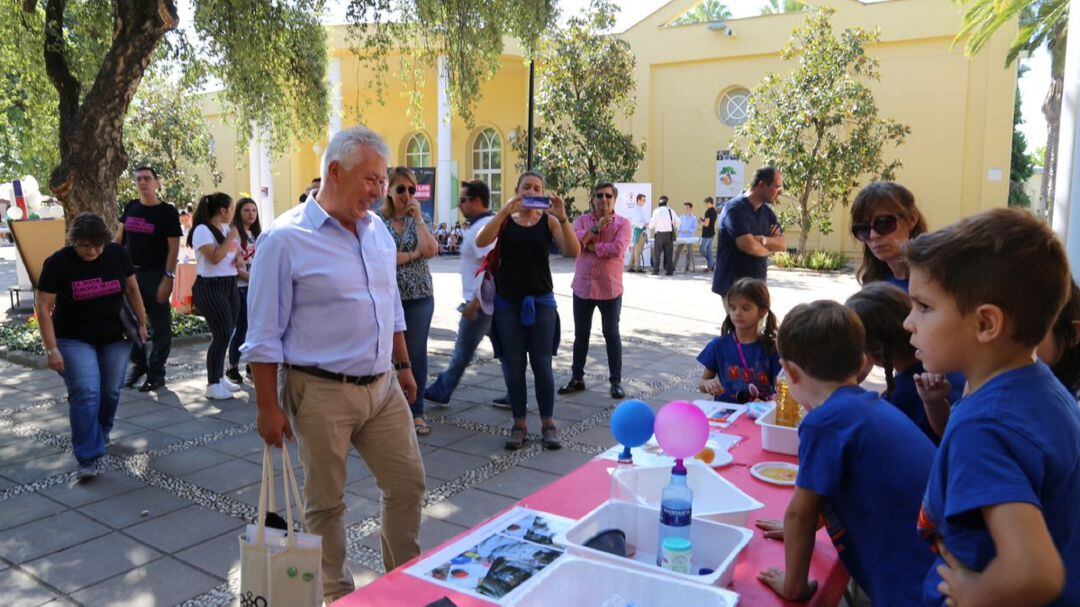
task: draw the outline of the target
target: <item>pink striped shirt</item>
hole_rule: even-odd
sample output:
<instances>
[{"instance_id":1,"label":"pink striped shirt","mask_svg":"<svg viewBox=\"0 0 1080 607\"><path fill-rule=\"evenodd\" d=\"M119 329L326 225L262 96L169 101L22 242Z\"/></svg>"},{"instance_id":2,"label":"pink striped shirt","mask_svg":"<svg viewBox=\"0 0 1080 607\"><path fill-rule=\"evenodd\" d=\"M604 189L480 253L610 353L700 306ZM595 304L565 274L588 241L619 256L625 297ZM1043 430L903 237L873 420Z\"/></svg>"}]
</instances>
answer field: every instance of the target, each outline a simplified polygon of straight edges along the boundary
<instances>
[{"instance_id":1,"label":"pink striped shirt","mask_svg":"<svg viewBox=\"0 0 1080 607\"><path fill-rule=\"evenodd\" d=\"M610 224L601 230L594 241L594 251L587 250L583 244L575 264L575 274L571 285L574 294L583 299L602 300L614 299L622 295L623 291L622 279L624 267L624 256L630 242L632 229L630 221L624 217L615 214ZM580 216L574 223L574 230L580 242L588 235L592 227L598 223L596 216L590 212Z\"/></svg>"}]
</instances>

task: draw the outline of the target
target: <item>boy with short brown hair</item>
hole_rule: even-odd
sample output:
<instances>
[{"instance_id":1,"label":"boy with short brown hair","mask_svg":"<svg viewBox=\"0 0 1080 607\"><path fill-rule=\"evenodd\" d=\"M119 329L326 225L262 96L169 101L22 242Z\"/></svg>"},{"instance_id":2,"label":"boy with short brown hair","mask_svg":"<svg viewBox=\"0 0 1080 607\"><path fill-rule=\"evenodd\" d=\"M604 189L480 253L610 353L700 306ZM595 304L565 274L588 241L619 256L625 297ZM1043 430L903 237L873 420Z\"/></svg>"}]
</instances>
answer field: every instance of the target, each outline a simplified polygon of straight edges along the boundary
<instances>
[{"instance_id":1,"label":"boy with short brown hair","mask_svg":"<svg viewBox=\"0 0 1080 607\"><path fill-rule=\"evenodd\" d=\"M919 528L941 557L927 575L922 592L927 605L959 605L1080 605L1080 526L1076 525L1080 493L1080 407L1044 364L1034 360L1034 352L1065 302L1070 282L1068 263L1060 242L1045 225L1022 211L999 209L978 214L910 242L907 254L913 310L905 322L924 368L931 373L959 372L967 377L967 396L955 404L931 471L919 518Z\"/></svg>"}]
</instances>

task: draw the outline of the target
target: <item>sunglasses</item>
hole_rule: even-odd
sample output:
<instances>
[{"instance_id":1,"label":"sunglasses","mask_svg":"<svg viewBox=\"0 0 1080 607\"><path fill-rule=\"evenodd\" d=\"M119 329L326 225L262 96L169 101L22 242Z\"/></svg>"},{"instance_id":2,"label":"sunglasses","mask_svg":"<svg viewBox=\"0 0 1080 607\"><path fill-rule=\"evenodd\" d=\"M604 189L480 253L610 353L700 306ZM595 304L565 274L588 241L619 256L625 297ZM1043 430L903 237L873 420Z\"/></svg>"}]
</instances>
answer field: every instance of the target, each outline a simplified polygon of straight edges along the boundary
<instances>
[{"instance_id":1,"label":"sunglasses","mask_svg":"<svg viewBox=\"0 0 1080 607\"><path fill-rule=\"evenodd\" d=\"M407 190L410 195L415 195L416 191L416 187L412 186L406 186L402 184L397 186L395 190L396 194L404 194Z\"/></svg>"},{"instance_id":2,"label":"sunglasses","mask_svg":"<svg viewBox=\"0 0 1080 607\"><path fill-rule=\"evenodd\" d=\"M898 226L898 217L895 215L888 214L876 216L870 223L862 222L856 222L852 224L851 231L855 239L864 242L870 239L871 230L882 236L886 236L894 232Z\"/></svg>"},{"instance_id":3,"label":"sunglasses","mask_svg":"<svg viewBox=\"0 0 1080 607\"><path fill-rule=\"evenodd\" d=\"M595 198L600 199L610 199L615 198L613 194L609 192L600 192L595 194Z\"/></svg>"}]
</instances>

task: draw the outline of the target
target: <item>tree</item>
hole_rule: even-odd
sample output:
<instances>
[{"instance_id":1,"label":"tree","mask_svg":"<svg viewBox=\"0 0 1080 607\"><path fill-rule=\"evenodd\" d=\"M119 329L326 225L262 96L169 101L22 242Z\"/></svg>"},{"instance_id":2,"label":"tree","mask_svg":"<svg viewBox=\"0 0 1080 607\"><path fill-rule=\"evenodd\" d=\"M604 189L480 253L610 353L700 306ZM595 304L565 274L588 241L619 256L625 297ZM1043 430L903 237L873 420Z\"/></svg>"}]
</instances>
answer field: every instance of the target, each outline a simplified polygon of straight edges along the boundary
<instances>
[{"instance_id":1,"label":"tree","mask_svg":"<svg viewBox=\"0 0 1080 607\"><path fill-rule=\"evenodd\" d=\"M867 174L875 179L891 179L901 164L899 160L886 161L883 157L885 146L899 146L911 129L893 120L880 118L874 96L864 82L879 80L878 62L865 53L865 46L878 42L878 34L860 29L847 29L835 36L829 19L833 10L814 10L809 12L803 26L793 32L792 38L780 54L783 60L798 59L798 64L785 77L769 72L754 89L747 121L737 129L731 148L743 160L758 159L774 163L782 170L786 188L796 199L796 206L781 209L781 222L800 228L798 253L805 253L807 236L815 226L824 234L832 232L831 213L836 202L846 206L851 192Z\"/></svg>"},{"instance_id":2,"label":"tree","mask_svg":"<svg viewBox=\"0 0 1080 607\"><path fill-rule=\"evenodd\" d=\"M556 0L368 0L350 0L347 11L350 24L348 37L354 53L374 69L375 76L370 85L378 102L383 103L388 78L391 74L390 57L395 56L398 63L392 74L402 80L410 105L410 114L419 124L427 72L443 58L447 66L448 95L452 110L471 125L473 108L481 96L480 88L499 68L504 38L511 37L519 40L529 57L534 53L540 36L554 24L557 15Z\"/></svg>"},{"instance_id":3,"label":"tree","mask_svg":"<svg viewBox=\"0 0 1080 607\"><path fill-rule=\"evenodd\" d=\"M200 179L196 172L199 167L209 168L212 180L215 185L221 181L221 174L216 169L216 159L211 147L211 137L195 93L180 82L173 82L159 74L153 73L145 78L132 102L125 125L125 144L128 154L127 174L133 174L134 169L140 166L153 166L162 176L162 199L181 206L186 203L193 203L203 192L199 191ZM131 179L120 179L118 186L118 201L122 203L138 196Z\"/></svg>"},{"instance_id":4,"label":"tree","mask_svg":"<svg viewBox=\"0 0 1080 607\"><path fill-rule=\"evenodd\" d=\"M670 23L671 26L690 25L690 24L722 22L732 18L732 14L727 6L717 0L705 0L696 5L689 11Z\"/></svg>"},{"instance_id":5,"label":"tree","mask_svg":"<svg viewBox=\"0 0 1080 607\"><path fill-rule=\"evenodd\" d=\"M1021 113L1021 94L1017 86L1014 105L1014 117L1013 122L1014 128L1011 147L1011 157L1008 199L1008 207L1029 207L1031 202L1025 188L1026 181L1034 174L1034 165L1031 158L1027 153L1027 143L1025 135L1018 129L1023 120Z\"/></svg>"},{"instance_id":6,"label":"tree","mask_svg":"<svg viewBox=\"0 0 1080 607\"><path fill-rule=\"evenodd\" d=\"M1043 207L1054 198L1055 178L1058 150L1064 74L1069 0L953 0L964 8L962 26L955 38L956 42L965 42L965 53L970 56L979 53L1000 27L1018 18L1020 22L1019 31L1011 43L1005 64L1010 66L1021 51L1032 51L1046 46L1051 56L1051 82L1042 107L1047 124L1047 138L1040 191L1041 203Z\"/></svg>"},{"instance_id":7,"label":"tree","mask_svg":"<svg viewBox=\"0 0 1080 607\"><path fill-rule=\"evenodd\" d=\"M770 15L803 11L807 6L795 0L769 0L761 9L761 15Z\"/></svg>"},{"instance_id":8,"label":"tree","mask_svg":"<svg viewBox=\"0 0 1080 607\"><path fill-rule=\"evenodd\" d=\"M605 34L614 26L615 8L608 0L593 0L586 13L571 17L566 24L546 38L538 51L538 80L536 104L540 125L535 130L535 163L552 190L569 193L577 189L589 189L600 180L630 181L644 156L645 144L635 145L632 135L621 132L615 124L616 116L632 116L635 102L634 57L626 40ZM526 137L519 128L510 142L520 158L525 158Z\"/></svg>"},{"instance_id":9,"label":"tree","mask_svg":"<svg viewBox=\"0 0 1080 607\"><path fill-rule=\"evenodd\" d=\"M63 204L68 218L87 210L115 219L117 180L130 163L124 143L124 124L143 77L151 63L176 63L175 77L189 82L212 76L224 85L223 98L243 143L255 127L264 129L280 150L292 138L322 131L327 113L325 32L318 19L325 0L293 0L287 3L270 0L194 0L194 29L200 43L198 55L184 33L176 30L178 15L174 0L24 0L0 3L0 67L8 78L6 96L25 107L6 112L17 142L4 163L49 172L49 188ZM44 140L52 140L53 151L45 148ZM11 70L25 67L13 80Z\"/></svg>"}]
</instances>

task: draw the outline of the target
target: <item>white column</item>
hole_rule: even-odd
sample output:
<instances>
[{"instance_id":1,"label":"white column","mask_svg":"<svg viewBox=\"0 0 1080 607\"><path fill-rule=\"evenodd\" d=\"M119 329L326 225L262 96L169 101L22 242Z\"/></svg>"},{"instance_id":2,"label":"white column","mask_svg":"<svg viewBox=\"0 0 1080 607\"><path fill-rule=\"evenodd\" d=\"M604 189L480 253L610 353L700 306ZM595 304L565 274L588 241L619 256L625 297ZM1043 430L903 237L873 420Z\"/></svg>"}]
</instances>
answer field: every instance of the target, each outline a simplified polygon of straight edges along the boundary
<instances>
[{"instance_id":1,"label":"white column","mask_svg":"<svg viewBox=\"0 0 1080 607\"><path fill-rule=\"evenodd\" d=\"M263 130L259 148L259 159L260 189L258 195L255 199L259 210L259 216L269 225L276 216L274 200L274 191L271 158L265 132Z\"/></svg>"},{"instance_id":2,"label":"white column","mask_svg":"<svg viewBox=\"0 0 1080 607\"><path fill-rule=\"evenodd\" d=\"M259 136L260 132L259 126L252 124L252 135L248 142L248 159L249 181L248 190L252 198L258 202L261 182L261 176L260 149L261 145ZM262 210L260 205L260 215Z\"/></svg>"},{"instance_id":3,"label":"white column","mask_svg":"<svg viewBox=\"0 0 1080 607\"><path fill-rule=\"evenodd\" d=\"M435 222L446 222L450 225L456 219L452 214L451 205L452 197L456 196L457 192L451 192L451 168L452 162L451 145L451 114L448 93L448 81L446 71L446 62L444 57L440 57L438 65L437 142L436 188L435 192L436 214Z\"/></svg>"},{"instance_id":4,"label":"white column","mask_svg":"<svg viewBox=\"0 0 1080 607\"><path fill-rule=\"evenodd\" d=\"M328 141L338 132L342 129L342 117L343 113L341 63L340 58L332 57L328 65L329 94L330 98L330 114L328 128Z\"/></svg>"},{"instance_id":5,"label":"white column","mask_svg":"<svg viewBox=\"0 0 1080 607\"><path fill-rule=\"evenodd\" d=\"M1055 192L1052 225L1055 231L1065 242L1074 278L1080 277L1080 138L1077 131L1080 126L1080 35L1070 37L1067 43L1063 87L1063 95L1059 133L1059 144L1055 178ZM1080 32L1080 1L1071 0L1068 25L1075 32Z\"/></svg>"}]
</instances>

